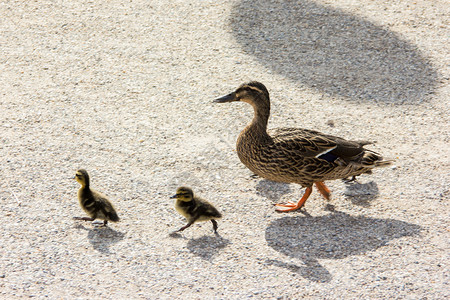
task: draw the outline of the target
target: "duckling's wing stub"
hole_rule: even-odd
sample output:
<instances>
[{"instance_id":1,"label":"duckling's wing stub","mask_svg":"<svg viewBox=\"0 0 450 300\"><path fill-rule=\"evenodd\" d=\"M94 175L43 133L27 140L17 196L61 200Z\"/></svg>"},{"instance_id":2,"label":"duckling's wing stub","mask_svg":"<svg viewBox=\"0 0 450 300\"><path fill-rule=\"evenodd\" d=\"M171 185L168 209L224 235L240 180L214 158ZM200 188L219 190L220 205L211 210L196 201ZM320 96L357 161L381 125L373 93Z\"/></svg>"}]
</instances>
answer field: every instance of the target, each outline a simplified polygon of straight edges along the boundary
<instances>
[{"instance_id":1,"label":"duckling's wing stub","mask_svg":"<svg viewBox=\"0 0 450 300\"><path fill-rule=\"evenodd\" d=\"M120 219L117 214L116 211L112 210L113 211L108 211L107 210L106 215L110 221L117 222L120 220Z\"/></svg>"},{"instance_id":2,"label":"duckling's wing stub","mask_svg":"<svg viewBox=\"0 0 450 300\"><path fill-rule=\"evenodd\" d=\"M109 220L114 222L118 222L120 219L117 214L114 208L110 202L108 201L102 207L103 211L105 215L108 219Z\"/></svg>"},{"instance_id":3,"label":"duckling's wing stub","mask_svg":"<svg viewBox=\"0 0 450 300\"><path fill-rule=\"evenodd\" d=\"M187 209L187 213L190 217L189 219L194 222L198 220L208 220L214 218L221 218L222 216L220 212L211 204L205 200L196 198L195 202L192 202Z\"/></svg>"},{"instance_id":4,"label":"duckling's wing stub","mask_svg":"<svg viewBox=\"0 0 450 300\"><path fill-rule=\"evenodd\" d=\"M117 214L113 206L109 200L104 197L98 197L96 203L95 207L97 212L98 212L98 215L102 215L104 216L106 220L109 220L113 222L118 222L120 219Z\"/></svg>"},{"instance_id":5,"label":"duckling's wing stub","mask_svg":"<svg viewBox=\"0 0 450 300\"><path fill-rule=\"evenodd\" d=\"M205 203L199 207L199 214L200 214L204 216L215 218L221 218L222 216L220 212L213 206L209 203Z\"/></svg>"}]
</instances>

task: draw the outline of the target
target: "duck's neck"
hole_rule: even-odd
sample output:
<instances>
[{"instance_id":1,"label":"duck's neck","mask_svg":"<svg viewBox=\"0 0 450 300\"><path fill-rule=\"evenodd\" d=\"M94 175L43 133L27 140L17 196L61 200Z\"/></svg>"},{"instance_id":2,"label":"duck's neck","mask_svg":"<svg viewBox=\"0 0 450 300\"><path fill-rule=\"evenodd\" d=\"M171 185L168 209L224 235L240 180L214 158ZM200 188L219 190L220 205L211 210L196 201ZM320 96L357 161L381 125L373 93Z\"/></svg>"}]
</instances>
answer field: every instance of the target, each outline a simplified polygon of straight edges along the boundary
<instances>
[{"instance_id":1,"label":"duck's neck","mask_svg":"<svg viewBox=\"0 0 450 300\"><path fill-rule=\"evenodd\" d=\"M267 133L267 127L268 121L270 114L270 103L263 105L256 106L254 103L251 103L254 109L254 116L252 120L247 127L247 130L254 132L260 136L269 137Z\"/></svg>"}]
</instances>

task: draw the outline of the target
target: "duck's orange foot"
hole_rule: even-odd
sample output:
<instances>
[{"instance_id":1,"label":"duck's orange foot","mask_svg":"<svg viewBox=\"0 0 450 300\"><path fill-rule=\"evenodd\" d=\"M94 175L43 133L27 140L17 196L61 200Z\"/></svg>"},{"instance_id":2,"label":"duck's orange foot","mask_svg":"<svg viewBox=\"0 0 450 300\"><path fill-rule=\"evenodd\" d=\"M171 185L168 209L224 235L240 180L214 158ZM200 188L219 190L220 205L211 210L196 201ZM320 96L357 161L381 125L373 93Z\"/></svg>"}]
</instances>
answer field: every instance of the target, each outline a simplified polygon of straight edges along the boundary
<instances>
[{"instance_id":1,"label":"duck's orange foot","mask_svg":"<svg viewBox=\"0 0 450 300\"><path fill-rule=\"evenodd\" d=\"M286 203L281 203L275 204L277 213L278 212L286 212L293 211L299 209L304 205L298 205L298 203L295 203L290 201Z\"/></svg>"},{"instance_id":2,"label":"duck's orange foot","mask_svg":"<svg viewBox=\"0 0 450 300\"><path fill-rule=\"evenodd\" d=\"M286 212L293 211L299 209L304 206L304 204L310 195L312 191L312 187L308 187L307 189L306 187L305 193L301 199L296 203L292 202L291 201L285 204L275 204L276 208L276 211L281 212Z\"/></svg>"}]
</instances>

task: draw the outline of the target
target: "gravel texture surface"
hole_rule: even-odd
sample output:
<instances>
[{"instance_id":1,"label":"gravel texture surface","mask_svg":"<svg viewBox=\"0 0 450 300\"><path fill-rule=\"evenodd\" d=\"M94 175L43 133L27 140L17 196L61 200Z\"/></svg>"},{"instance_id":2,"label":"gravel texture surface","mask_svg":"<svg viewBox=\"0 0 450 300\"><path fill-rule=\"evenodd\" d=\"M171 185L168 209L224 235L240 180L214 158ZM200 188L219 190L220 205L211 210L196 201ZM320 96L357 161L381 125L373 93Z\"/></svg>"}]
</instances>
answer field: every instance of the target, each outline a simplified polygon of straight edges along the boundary
<instances>
[{"instance_id":1,"label":"gravel texture surface","mask_svg":"<svg viewBox=\"0 0 450 300\"><path fill-rule=\"evenodd\" d=\"M1 230L0 243L0 298L162 299L261 298L445 299L450 297L449 276L450 247L449 216L450 165L449 160L449 4L445 0L430 1L248 1L158 1L1 1L0 6L0 172ZM395 165L360 177L358 183L329 182L333 200L328 205L315 190L306 204L306 213L277 214L272 205L278 201L297 200L304 191L300 186L275 183L254 177L240 162L233 148L238 134L252 117L252 108L245 103L213 104L212 100L233 91L241 82L258 79L268 87L272 98L271 128L288 126L309 128L348 138L378 141L370 148L396 160ZM101 229L71 218L84 215L75 198L79 185L70 179L81 166L90 172L92 187L110 196L122 221ZM185 224L169 198L182 183L190 186L202 197L214 203L225 216L219 223L219 236L214 236L210 222L197 224L178 235L168 235Z\"/></svg>"}]
</instances>

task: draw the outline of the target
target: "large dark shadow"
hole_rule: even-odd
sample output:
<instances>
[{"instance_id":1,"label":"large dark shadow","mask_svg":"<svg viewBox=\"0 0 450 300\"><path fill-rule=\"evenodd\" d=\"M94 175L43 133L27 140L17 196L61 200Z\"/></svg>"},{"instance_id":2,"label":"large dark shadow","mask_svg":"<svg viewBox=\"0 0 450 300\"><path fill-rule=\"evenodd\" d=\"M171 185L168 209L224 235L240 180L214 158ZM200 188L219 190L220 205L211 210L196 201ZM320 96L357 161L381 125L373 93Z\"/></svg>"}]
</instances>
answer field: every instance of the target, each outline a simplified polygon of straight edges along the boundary
<instances>
[{"instance_id":1,"label":"large dark shadow","mask_svg":"<svg viewBox=\"0 0 450 300\"><path fill-rule=\"evenodd\" d=\"M327 215L318 217L290 216L283 217L270 223L266 230L266 240L269 246L287 256L301 260L303 264L298 266L277 260L267 260L266 263L286 268L301 275L308 280L320 282L329 282L332 278L331 274L320 264L319 259L341 259L353 255L358 255L375 250L387 244L391 240L407 236L413 236L419 234L421 227L417 225L391 219L381 219L359 216L355 217L341 212L335 212Z\"/></svg>"},{"instance_id":2,"label":"large dark shadow","mask_svg":"<svg viewBox=\"0 0 450 300\"><path fill-rule=\"evenodd\" d=\"M234 6L230 19L230 25L237 41L246 53L254 56L266 67L286 77L324 93L334 96L341 96L351 100L399 104L420 102L435 90L439 75L430 62L415 45L399 35L379 25L339 9L321 5L311 1L278 1L264 0L260 1L242 0Z\"/></svg>"}]
</instances>

